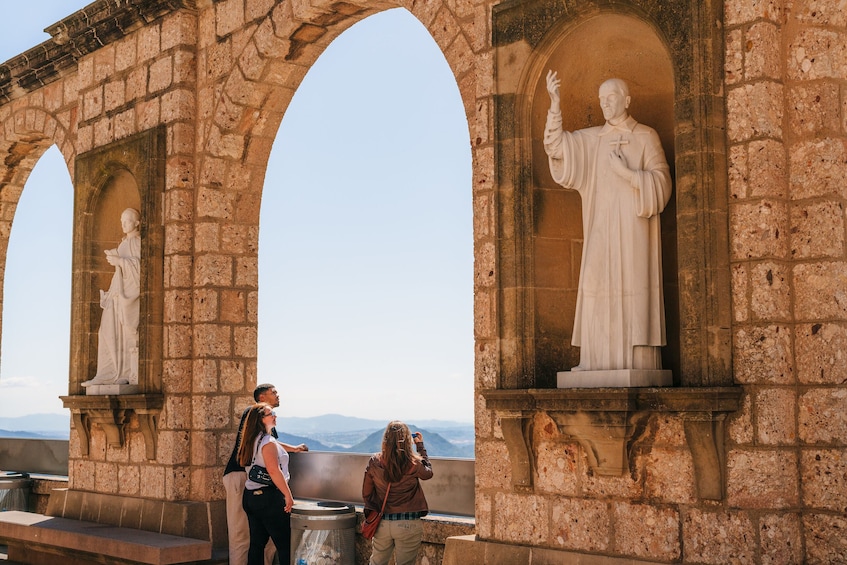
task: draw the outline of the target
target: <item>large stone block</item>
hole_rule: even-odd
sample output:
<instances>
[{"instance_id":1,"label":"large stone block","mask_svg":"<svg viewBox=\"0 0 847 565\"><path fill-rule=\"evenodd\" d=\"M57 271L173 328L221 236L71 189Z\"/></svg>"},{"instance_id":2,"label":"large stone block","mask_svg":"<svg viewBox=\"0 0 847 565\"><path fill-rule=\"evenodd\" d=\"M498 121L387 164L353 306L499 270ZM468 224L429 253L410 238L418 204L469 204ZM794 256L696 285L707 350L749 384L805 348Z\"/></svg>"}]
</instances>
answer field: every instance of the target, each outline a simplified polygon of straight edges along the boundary
<instances>
[{"instance_id":1,"label":"large stone block","mask_svg":"<svg viewBox=\"0 0 847 565\"><path fill-rule=\"evenodd\" d=\"M845 212L841 201L828 200L822 202L796 203L791 210L791 254L797 259L803 259L833 257L841 257L844 253Z\"/></svg>"},{"instance_id":2,"label":"large stone block","mask_svg":"<svg viewBox=\"0 0 847 565\"><path fill-rule=\"evenodd\" d=\"M829 137L798 142L789 147L790 195L795 199L829 196L843 197L847 191L842 179L847 178L847 147L841 139Z\"/></svg>"},{"instance_id":3,"label":"large stone block","mask_svg":"<svg viewBox=\"0 0 847 565\"><path fill-rule=\"evenodd\" d=\"M801 453L801 477L803 485L803 503L805 507L821 510L829 510L842 513L847 506L847 449L843 448L836 449L804 449Z\"/></svg>"},{"instance_id":4,"label":"large stone block","mask_svg":"<svg viewBox=\"0 0 847 565\"><path fill-rule=\"evenodd\" d=\"M805 557L806 563L813 563L830 564L847 562L847 537L843 536L847 528L847 519L843 515L819 514L805 514L802 519L806 551Z\"/></svg>"},{"instance_id":5,"label":"large stone block","mask_svg":"<svg viewBox=\"0 0 847 565\"><path fill-rule=\"evenodd\" d=\"M799 434L802 441L808 444L830 444L834 443L842 445L847 444L847 388L822 388L810 390L799 397Z\"/></svg>"},{"instance_id":6,"label":"large stone block","mask_svg":"<svg viewBox=\"0 0 847 565\"><path fill-rule=\"evenodd\" d=\"M712 565L724 565L728 563L755 563L756 548L749 542L755 539L755 525L747 514L743 512L712 511L699 509L692 509L683 516L683 562L705 563Z\"/></svg>"},{"instance_id":7,"label":"large stone block","mask_svg":"<svg viewBox=\"0 0 847 565\"><path fill-rule=\"evenodd\" d=\"M741 327L734 333L733 346L735 354L734 365L734 377L736 382L742 384L764 383L777 384L788 384L793 383L795 379L794 375L791 332L787 326L774 325L763 327Z\"/></svg>"},{"instance_id":8,"label":"large stone block","mask_svg":"<svg viewBox=\"0 0 847 565\"><path fill-rule=\"evenodd\" d=\"M839 130L840 101L838 84L832 81L818 81L811 84L799 84L788 89L787 113L786 117L792 134L799 136L830 134Z\"/></svg>"},{"instance_id":9,"label":"large stone block","mask_svg":"<svg viewBox=\"0 0 847 565\"><path fill-rule=\"evenodd\" d=\"M727 96L728 124L728 134L730 141L737 142L759 137L782 138L783 104L783 85L772 81L761 81L751 84L746 84L729 90Z\"/></svg>"},{"instance_id":10,"label":"large stone block","mask_svg":"<svg viewBox=\"0 0 847 565\"><path fill-rule=\"evenodd\" d=\"M549 502L546 497L529 495L509 494L502 492L494 495L494 536L498 539L527 543L534 545L545 545L549 543ZM553 514L553 523L557 524L556 513L554 509Z\"/></svg>"},{"instance_id":11,"label":"large stone block","mask_svg":"<svg viewBox=\"0 0 847 565\"><path fill-rule=\"evenodd\" d=\"M796 421L796 409L797 405L795 389L791 388L765 388L755 391L756 433L759 445L795 445L797 440Z\"/></svg>"},{"instance_id":12,"label":"large stone block","mask_svg":"<svg viewBox=\"0 0 847 565\"><path fill-rule=\"evenodd\" d=\"M784 264L773 262L766 262L753 265L750 269L750 285L751 289L750 308L755 320L762 321L788 321L791 317L791 288L788 280L789 270Z\"/></svg>"},{"instance_id":13,"label":"large stone block","mask_svg":"<svg viewBox=\"0 0 847 565\"><path fill-rule=\"evenodd\" d=\"M788 449L766 450L745 450L737 449L730 452L727 457L727 500L731 506L741 508L785 508L796 507L799 502L799 472L796 452Z\"/></svg>"},{"instance_id":14,"label":"large stone block","mask_svg":"<svg viewBox=\"0 0 847 565\"><path fill-rule=\"evenodd\" d=\"M731 251L733 259L776 258L786 258L789 254L789 217L787 205L780 201L765 200L755 203L733 205L730 210L730 225Z\"/></svg>"},{"instance_id":15,"label":"large stone block","mask_svg":"<svg viewBox=\"0 0 847 565\"><path fill-rule=\"evenodd\" d=\"M689 449L673 449L654 447L645 457L645 494L649 499L669 504L694 504L697 499L693 462Z\"/></svg>"},{"instance_id":16,"label":"large stone block","mask_svg":"<svg viewBox=\"0 0 847 565\"><path fill-rule=\"evenodd\" d=\"M580 472L579 463L579 450L576 443L564 443L560 441L543 441L534 446L536 461L535 469L537 478L535 484L536 492L546 492L564 496L576 496Z\"/></svg>"},{"instance_id":17,"label":"large stone block","mask_svg":"<svg viewBox=\"0 0 847 565\"><path fill-rule=\"evenodd\" d=\"M772 22L762 21L754 24L746 31L745 52L744 58L745 64L744 74L746 80L769 79L779 80L781 76L781 35L780 28Z\"/></svg>"},{"instance_id":18,"label":"large stone block","mask_svg":"<svg viewBox=\"0 0 847 565\"><path fill-rule=\"evenodd\" d=\"M611 538L611 512L607 502L588 499L560 499L552 502L551 541L553 546L570 549L589 551L605 551L609 549Z\"/></svg>"},{"instance_id":19,"label":"large stone block","mask_svg":"<svg viewBox=\"0 0 847 565\"><path fill-rule=\"evenodd\" d=\"M613 512L615 528L615 545L616 553L649 559L672 562L680 557L681 553L679 521L680 517L678 511L673 508L660 508L644 504L614 503Z\"/></svg>"},{"instance_id":20,"label":"large stone block","mask_svg":"<svg viewBox=\"0 0 847 565\"><path fill-rule=\"evenodd\" d=\"M759 538L761 561L762 565L799 565L804 562L802 546L802 529L799 514L775 514L762 516L759 521Z\"/></svg>"},{"instance_id":21,"label":"large stone block","mask_svg":"<svg viewBox=\"0 0 847 565\"><path fill-rule=\"evenodd\" d=\"M815 323L810 325L803 325L798 327L795 340L795 348L798 371L798 382L806 384L830 384L835 385L847 382L847 326L830 323Z\"/></svg>"},{"instance_id":22,"label":"large stone block","mask_svg":"<svg viewBox=\"0 0 847 565\"><path fill-rule=\"evenodd\" d=\"M847 261L798 264L793 268L793 278L795 290L795 301L794 316L799 321L812 322L829 319L847 320L847 299L844 282L847 278Z\"/></svg>"}]
</instances>

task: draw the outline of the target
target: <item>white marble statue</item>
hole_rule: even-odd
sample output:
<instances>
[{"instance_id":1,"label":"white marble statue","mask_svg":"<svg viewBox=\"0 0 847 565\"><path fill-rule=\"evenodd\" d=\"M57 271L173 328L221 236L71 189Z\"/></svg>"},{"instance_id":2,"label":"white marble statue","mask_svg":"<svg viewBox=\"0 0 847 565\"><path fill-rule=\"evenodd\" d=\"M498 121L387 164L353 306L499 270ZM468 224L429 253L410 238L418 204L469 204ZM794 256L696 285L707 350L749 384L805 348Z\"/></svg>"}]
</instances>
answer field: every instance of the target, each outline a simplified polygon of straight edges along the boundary
<instances>
[{"instance_id":1,"label":"white marble statue","mask_svg":"<svg viewBox=\"0 0 847 565\"><path fill-rule=\"evenodd\" d=\"M572 343L580 348L580 362L570 371L587 371L633 369L661 369L660 347L666 345L663 297L659 215L671 197L671 182L668 165L656 131L638 122L628 114L630 99L627 84L619 79L606 80L599 88L599 99L606 125L571 132L563 131L560 107L560 80L552 69L545 78L551 103L545 128L544 145L553 179L563 187L577 191L581 195L584 239Z\"/></svg>"},{"instance_id":2,"label":"white marble statue","mask_svg":"<svg viewBox=\"0 0 847 565\"><path fill-rule=\"evenodd\" d=\"M116 249L105 250L106 260L116 268L108 291L100 290L100 305L103 310L98 336L98 355L97 372L93 379L83 382L81 386L88 387L93 385L130 384L134 385L138 383L138 341L141 241L139 228L140 224L140 214L136 209L128 208L121 213L121 225L124 237Z\"/></svg>"}]
</instances>

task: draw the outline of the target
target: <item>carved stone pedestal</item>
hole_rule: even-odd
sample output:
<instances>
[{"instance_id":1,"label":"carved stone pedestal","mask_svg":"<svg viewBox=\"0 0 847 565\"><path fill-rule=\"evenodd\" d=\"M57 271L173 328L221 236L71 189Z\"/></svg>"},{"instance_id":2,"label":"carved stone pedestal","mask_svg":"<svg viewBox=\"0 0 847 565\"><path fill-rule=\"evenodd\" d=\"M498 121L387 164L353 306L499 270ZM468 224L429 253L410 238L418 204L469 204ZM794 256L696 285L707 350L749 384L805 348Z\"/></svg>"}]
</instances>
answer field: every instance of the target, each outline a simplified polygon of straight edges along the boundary
<instances>
[{"instance_id":1,"label":"carved stone pedestal","mask_svg":"<svg viewBox=\"0 0 847 565\"><path fill-rule=\"evenodd\" d=\"M596 388L619 387L664 387L673 385L673 371L656 369L621 369L616 370L568 371L557 372L557 388Z\"/></svg>"},{"instance_id":2,"label":"carved stone pedestal","mask_svg":"<svg viewBox=\"0 0 847 565\"><path fill-rule=\"evenodd\" d=\"M121 384L104 384L102 385L91 385L85 388L86 396L122 395L137 394L141 391L139 385Z\"/></svg>"}]
</instances>

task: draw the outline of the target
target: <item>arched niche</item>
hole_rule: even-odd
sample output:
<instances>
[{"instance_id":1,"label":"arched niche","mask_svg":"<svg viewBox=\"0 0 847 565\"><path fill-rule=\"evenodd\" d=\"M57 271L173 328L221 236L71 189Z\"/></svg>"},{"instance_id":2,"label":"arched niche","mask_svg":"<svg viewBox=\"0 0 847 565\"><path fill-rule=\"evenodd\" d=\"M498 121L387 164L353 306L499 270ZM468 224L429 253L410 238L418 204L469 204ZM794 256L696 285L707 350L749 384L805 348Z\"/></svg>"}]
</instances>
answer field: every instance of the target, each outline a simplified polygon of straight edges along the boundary
<instances>
[{"instance_id":1,"label":"arched niche","mask_svg":"<svg viewBox=\"0 0 847 565\"><path fill-rule=\"evenodd\" d=\"M635 119L657 130L673 175L674 151L674 91L673 68L667 49L652 27L642 20L629 15L604 13L551 32L554 39L540 49L541 53L526 77L527 100L531 100L529 119L523 137L531 139L531 181L528 186L532 212L529 247L533 259L529 276L532 281L534 311L535 363L540 374L547 375L568 369L579 362L579 351L571 343L583 238L580 196L574 191L563 189L552 180L543 144L543 135L549 103L545 77L549 69L555 70L561 80L561 107L564 129L570 131L604 124L598 98L598 85L610 78L621 78L627 82L632 100L629 111ZM676 202L673 196L661 216L665 307L668 344L663 350L663 367L679 373L679 328L676 266Z\"/></svg>"},{"instance_id":2,"label":"arched niche","mask_svg":"<svg viewBox=\"0 0 847 565\"><path fill-rule=\"evenodd\" d=\"M673 370L675 385L700 387L731 384L730 300L728 266L725 118L721 83L723 56L720 47L721 2L689 0L671 5L651 3L647 0L589 1L575 5L546 0L508 2L495 7L492 20L495 68L495 121L496 143L500 370L498 389L555 388L556 373L576 364L578 350L570 346L582 239L579 195L557 187L550 176L543 146L543 129L549 102L544 78L549 67L556 70L562 80L562 112L566 130L603 124L596 91L603 80L616 76L629 82L633 103L630 109L636 119L658 130L674 177L674 196L661 217L668 345L663 353L665 367Z\"/></svg>"},{"instance_id":3,"label":"arched niche","mask_svg":"<svg viewBox=\"0 0 847 565\"><path fill-rule=\"evenodd\" d=\"M161 126L80 155L76 160L74 185L75 193L72 296L71 358L69 396L63 398L65 407L70 408L83 455L87 455L92 423L104 429L109 446L120 447L124 442L124 429L135 413L145 440L148 458L155 458L156 432L155 419L162 407L163 297L164 234L162 208L165 182L165 128ZM105 259L104 250L116 248L123 238L120 215L128 207L140 211L141 252L140 315L138 331L138 394L88 395L81 383L92 378L97 368L98 332L101 319L100 292L109 288L114 269Z\"/></svg>"}]
</instances>

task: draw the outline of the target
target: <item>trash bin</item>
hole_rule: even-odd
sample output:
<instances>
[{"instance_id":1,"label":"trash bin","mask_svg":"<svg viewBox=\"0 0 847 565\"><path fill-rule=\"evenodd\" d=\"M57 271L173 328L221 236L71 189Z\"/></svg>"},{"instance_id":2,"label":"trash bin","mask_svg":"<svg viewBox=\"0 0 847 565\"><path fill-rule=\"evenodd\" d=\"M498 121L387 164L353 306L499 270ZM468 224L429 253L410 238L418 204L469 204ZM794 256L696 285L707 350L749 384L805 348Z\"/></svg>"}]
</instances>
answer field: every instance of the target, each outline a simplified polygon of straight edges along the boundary
<instances>
[{"instance_id":1,"label":"trash bin","mask_svg":"<svg viewBox=\"0 0 847 565\"><path fill-rule=\"evenodd\" d=\"M14 510L27 511L29 494L31 486L31 480L28 474L19 472L9 471L0 471L0 511Z\"/></svg>"},{"instance_id":2,"label":"trash bin","mask_svg":"<svg viewBox=\"0 0 847 565\"><path fill-rule=\"evenodd\" d=\"M302 502L294 505L291 514L291 565L355 565L355 537L356 515L354 506L336 502Z\"/></svg>"}]
</instances>

